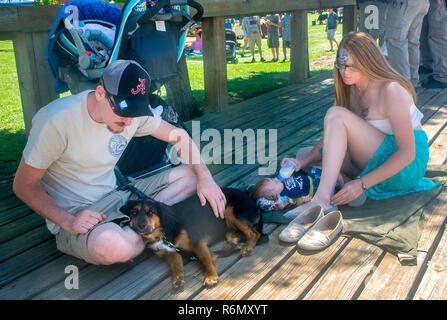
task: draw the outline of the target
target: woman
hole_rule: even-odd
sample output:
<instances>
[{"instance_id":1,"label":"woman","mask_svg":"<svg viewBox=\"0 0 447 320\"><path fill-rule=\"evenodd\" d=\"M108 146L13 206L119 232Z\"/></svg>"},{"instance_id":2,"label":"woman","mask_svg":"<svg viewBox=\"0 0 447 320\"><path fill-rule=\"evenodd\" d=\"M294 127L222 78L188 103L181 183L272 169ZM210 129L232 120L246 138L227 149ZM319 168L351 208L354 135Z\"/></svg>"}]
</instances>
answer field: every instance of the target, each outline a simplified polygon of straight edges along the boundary
<instances>
[{"instance_id":1,"label":"woman","mask_svg":"<svg viewBox=\"0 0 447 320\"><path fill-rule=\"evenodd\" d=\"M358 198L365 192L368 198L378 200L406 194L411 192L428 190L436 186L432 181L423 178L426 170L429 156L428 139L421 126L422 114L415 105L416 93L411 83L395 71L389 64L372 38L364 32L351 32L343 39L338 48L334 71L336 100L335 105L328 110L324 120L324 137L311 149L300 149L295 160L298 169L304 169L322 160L322 174L319 188L311 202L292 211L296 214L318 203L328 212L334 206L347 204ZM333 190L340 175L348 178L341 190L334 195Z\"/></svg>"}]
</instances>

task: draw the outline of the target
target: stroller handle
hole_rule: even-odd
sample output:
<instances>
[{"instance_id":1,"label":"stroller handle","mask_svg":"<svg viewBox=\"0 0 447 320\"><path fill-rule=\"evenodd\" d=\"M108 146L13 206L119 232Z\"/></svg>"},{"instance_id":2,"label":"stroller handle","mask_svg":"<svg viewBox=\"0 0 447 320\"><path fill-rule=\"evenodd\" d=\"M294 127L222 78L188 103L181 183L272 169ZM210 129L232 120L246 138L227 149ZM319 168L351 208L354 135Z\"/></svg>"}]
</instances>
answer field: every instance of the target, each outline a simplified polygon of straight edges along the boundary
<instances>
[{"instance_id":1,"label":"stroller handle","mask_svg":"<svg viewBox=\"0 0 447 320\"><path fill-rule=\"evenodd\" d=\"M192 18L192 20L197 21L202 17L203 13L203 8L200 3L199 3L194 0L160 0L154 6L147 10L145 14L138 20L138 24L141 25L151 20L153 16L154 16L164 7L174 5L182 5L186 4L191 7L197 10L197 12Z\"/></svg>"},{"instance_id":2,"label":"stroller handle","mask_svg":"<svg viewBox=\"0 0 447 320\"><path fill-rule=\"evenodd\" d=\"M203 8L201 4L194 0L170 0L170 5L187 5L197 10L197 13L191 18L195 21L196 21L200 20L203 15Z\"/></svg>"}]
</instances>

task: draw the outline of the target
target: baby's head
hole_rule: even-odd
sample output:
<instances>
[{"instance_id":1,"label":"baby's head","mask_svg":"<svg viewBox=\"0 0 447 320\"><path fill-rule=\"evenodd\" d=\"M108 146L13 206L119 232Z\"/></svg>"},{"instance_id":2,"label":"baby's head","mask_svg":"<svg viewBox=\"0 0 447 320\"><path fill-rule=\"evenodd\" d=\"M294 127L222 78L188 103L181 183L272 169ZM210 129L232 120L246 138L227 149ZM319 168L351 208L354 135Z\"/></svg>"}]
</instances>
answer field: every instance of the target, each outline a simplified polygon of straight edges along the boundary
<instances>
[{"instance_id":1,"label":"baby's head","mask_svg":"<svg viewBox=\"0 0 447 320\"><path fill-rule=\"evenodd\" d=\"M284 188L283 183L277 178L265 178L258 181L252 190L252 195L253 199L257 200L260 198L264 198L268 200L276 200Z\"/></svg>"}]
</instances>

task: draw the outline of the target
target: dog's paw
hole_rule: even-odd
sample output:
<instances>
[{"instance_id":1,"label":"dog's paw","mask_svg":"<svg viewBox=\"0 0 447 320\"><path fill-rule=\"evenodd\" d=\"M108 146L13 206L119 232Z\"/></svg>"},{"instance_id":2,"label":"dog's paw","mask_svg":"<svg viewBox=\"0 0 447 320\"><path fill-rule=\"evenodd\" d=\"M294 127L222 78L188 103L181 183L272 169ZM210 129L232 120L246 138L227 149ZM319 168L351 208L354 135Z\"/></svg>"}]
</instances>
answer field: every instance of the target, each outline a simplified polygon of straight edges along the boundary
<instances>
[{"instance_id":1,"label":"dog's paw","mask_svg":"<svg viewBox=\"0 0 447 320\"><path fill-rule=\"evenodd\" d=\"M174 288L177 289L183 287L185 282L184 280L184 276L185 275L181 274L174 277L172 283Z\"/></svg>"},{"instance_id":2,"label":"dog's paw","mask_svg":"<svg viewBox=\"0 0 447 320\"><path fill-rule=\"evenodd\" d=\"M218 284L218 276L214 276L214 275L212 276L206 276L204 280L203 285L207 288L211 288Z\"/></svg>"},{"instance_id":3,"label":"dog's paw","mask_svg":"<svg viewBox=\"0 0 447 320\"><path fill-rule=\"evenodd\" d=\"M252 251L252 248L244 248L246 247L242 248L240 252L241 256L245 257L251 255Z\"/></svg>"}]
</instances>

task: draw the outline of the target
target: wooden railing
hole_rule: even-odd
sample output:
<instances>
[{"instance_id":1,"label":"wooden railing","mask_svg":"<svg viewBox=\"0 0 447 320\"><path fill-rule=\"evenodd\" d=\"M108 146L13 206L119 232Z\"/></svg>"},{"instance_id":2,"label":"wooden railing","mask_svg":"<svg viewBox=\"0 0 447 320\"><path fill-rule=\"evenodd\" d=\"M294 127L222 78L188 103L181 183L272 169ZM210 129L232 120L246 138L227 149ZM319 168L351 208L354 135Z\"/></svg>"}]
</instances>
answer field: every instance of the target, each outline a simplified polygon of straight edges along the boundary
<instances>
[{"instance_id":1,"label":"wooden railing","mask_svg":"<svg viewBox=\"0 0 447 320\"><path fill-rule=\"evenodd\" d=\"M198 0L204 6L204 15L202 20L203 36L204 83L205 103L208 108L213 111L223 110L228 104L227 81L227 74L225 52L225 42L224 19L228 17L236 17L254 15L264 15L268 13L292 12L291 55L290 83L297 83L305 81L309 73L307 37L307 10L314 9L336 7L344 7L343 34L356 29L356 17L355 0L282 0L278 1L256 0ZM47 65L45 54L46 43L51 26L60 8L60 5L52 6L19 5L21 6L0 6L0 40L13 40L14 49L26 132L29 133L32 118L39 109L59 96L54 91L54 82Z\"/></svg>"}]
</instances>

